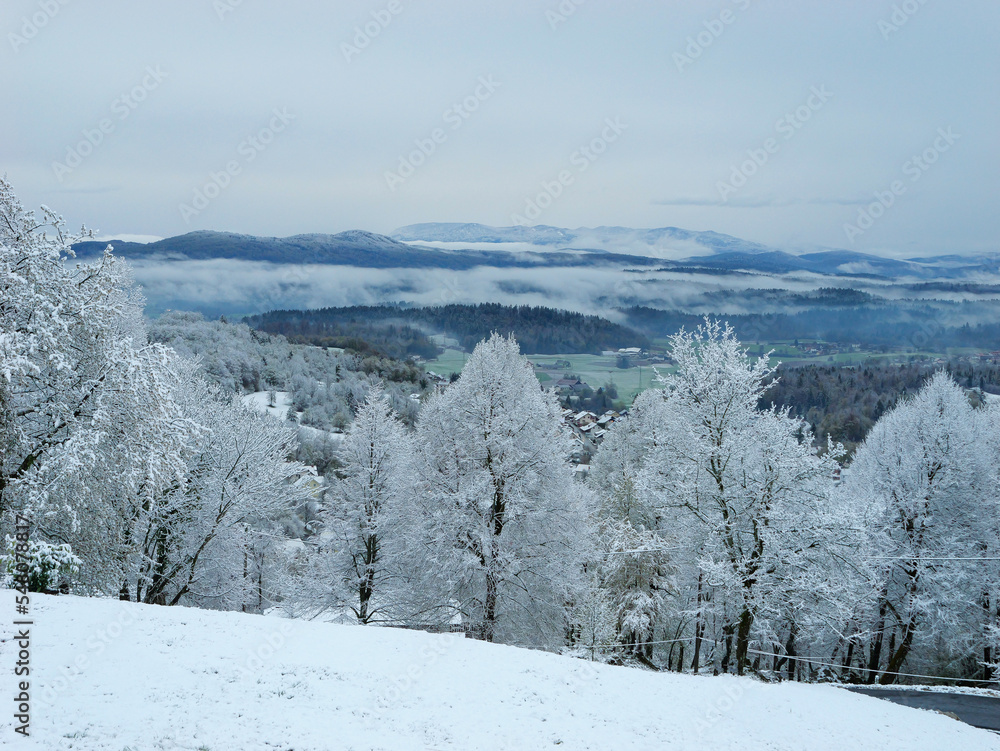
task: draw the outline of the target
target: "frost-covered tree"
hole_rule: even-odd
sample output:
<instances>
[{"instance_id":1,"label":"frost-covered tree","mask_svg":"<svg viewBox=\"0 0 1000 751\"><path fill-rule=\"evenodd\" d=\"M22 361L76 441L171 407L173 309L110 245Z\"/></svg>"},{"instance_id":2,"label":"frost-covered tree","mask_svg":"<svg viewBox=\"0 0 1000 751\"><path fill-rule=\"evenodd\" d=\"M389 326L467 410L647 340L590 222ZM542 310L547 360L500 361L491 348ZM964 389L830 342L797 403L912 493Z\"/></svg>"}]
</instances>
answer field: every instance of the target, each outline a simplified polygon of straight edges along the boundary
<instances>
[{"instance_id":1,"label":"frost-covered tree","mask_svg":"<svg viewBox=\"0 0 1000 751\"><path fill-rule=\"evenodd\" d=\"M70 544L83 561L78 581L85 591L131 598L137 597L137 581L144 567L142 545L156 519L174 517L172 497L187 481L188 466L204 428L187 416L179 400L178 374L188 367L168 350L157 345L135 353L132 369L124 374L110 366L104 380L109 392L99 395L85 421L18 485L26 508L44 535Z\"/></svg>"},{"instance_id":2,"label":"frost-covered tree","mask_svg":"<svg viewBox=\"0 0 1000 751\"><path fill-rule=\"evenodd\" d=\"M824 609L834 611L804 622L805 603L814 601L815 571L830 573L840 569L851 544L829 499L834 486L836 446L818 455L807 427L783 410L758 408L759 401L775 371L765 359L751 361L729 327L710 320L693 332L681 332L670 340L677 371L660 378L662 389L648 391L637 400L635 414L614 429L594 461L599 470L594 489L605 498L630 494L642 500L645 516L656 521L646 528L659 538L660 547L674 548L669 560L677 567L677 583L693 644L692 667L698 669L706 644L718 669L743 673L757 661L750 652L795 652L795 637L805 629L824 630L839 619L846 594L835 587L823 589ZM656 550L656 538L649 535L638 549Z\"/></svg>"},{"instance_id":3,"label":"frost-covered tree","mask_svg":"<svg viewBox=\"0 0 1000 751\"><path fill-rule=\"evenodd\" d=\"M7 534L5 551L0 557L0 585L11 589L16 585L15 578L18 559L27 564L27 589L32 592L49 592L67 587L72 578L78 573L81 560L73 553L69 544L51 544L45 541L29 540L27 544L27 550L20 553L16 552L17 539Z\"/></svg>"},{"instance_id":4,"label":"frost-covered tree","mask_svg":"<svg viewBox=\"0 0 1000 751\"><path fill-rule=\"evenodd\" d=\"M390 405L388 396L379 384L371 388L341 446L342 478L332 487L330 507L325 515L342 581L353 594L351 607L361 624L380 618L384 606L391 606L382 589L391 575L388 565L391 555L399 553L391 548L398 542L401 507L412 499L413 479L413 441Z\"/></svg>"},{"instance_id":5,"label":"frost-covered tree","mask_svg":"<svg viewBox=\"0 0 1000 751\"><path fill-rule=\"evenodd\" d=\"M13 504L31 514L39 533L66 544L65 529L76 535L80 527L107 521L107 536L116 537L181 478L198 427L183 415L174 395L176 355L163 346L147 344L142 319L142 298L133 290L129 268L107 251L98 263L70 266L70 242L59 217L45 208L42 221L23 209L6 180L0 182L0 407L4 449L0 458L0 522ZM116 566L113 548L96 561ZM112 586L105 578L101 589Z\"/></svg>"},{"instance_id":6,"label":"frost-covered tree","mask_svg":"<svg viewBox=\"0 0 1000 751\"><path fill-rule=\"evenodd\" d=\"M564 651L570 654L576 654L592 660L602 660L620 647L618 621L616 609L609 592L602 584L598 576L592 575L587 578L583 589L577 598L571 615L572 621L571 646Z\"/></svg>"},{"instance_id":7,"label":"frost-covered tree","mask_svg":"<svg viewBox=\"0 0 1000 751\"><path fill-rule=\"evenodd\" d=\"M308 474L304 466L289 460L295 449L295 431L274 418L261 414L203 380L192 362L175 361L162 393L151 389L134 402L108 400L94 418L97 431L85 435L87 445L77 448L75 436L66 446L74 457L86 451L86 464L69 473L64 462L51 462L24 483L35 492L30 507L41 531L55 539L67 540L83 562L77 579L85 591L148 603L169 604L187 603L229 609L255 610L274 596L265 585L262 558L280 528L281 516L312 496L299 480ZM165 454L174 456L166 474L162 466ZM169 406L171 423L157 413Z\"/></svg>"},{"instance_id":8,"label":"frost-covered tree","mask_svg":"<svg viewBox=\"0 0 1000 751\"><path fill-rule=\"evenodd\" d=\"M277 509L295 500L300 491L288 483L305 468L287 462L295 434L223 397L205 383L193 364L162 344L149 344L142 317L143 299L135 292L127 265L107 251L98 263L70 265L70 242L59 217L46 209L41 221L21 207L7 181L0 181L0 474L0 524L15 506L33 520L33 539L69 546L81 565L74 579L81 591L149 602L237 605L227 599L249 570L250 549L259 560L261 531L272 523Z\"/></svg>"},{"instance_id":9,"label":"frost-covered tree","mask_svg":"<svg viewBox=\"0 0 1000 751\"><path fill-rule=\"evenodd\" d=\"M616 640L628 654L648 663L652 650L649 645L664 628L667 617L673 614L676 593L675 571L671 556L672 535L661 526L654 499L641 482L641 471L655 445L646 429L656 421L650 413L663 406L658 394L650 393L637 399L628 418L619 422L617 429L609 433L593 461L590 482L596 496L595 526L598 559L593 562L599 585L613 615Z\"/></svg>"},{"instance_id":10,"label":"frost-covered tree","mask_svg":"<svg viewBox=\"0 0 1000 751\"><path fill-rule=\"evenodd\" d=\"M983 678L995 680L1000 673L1000 402L993 401L984 409L977 410L975 427L978 445L987 452L985 457L981 457L980 469L984 471L983 486L985 490L981 510L978 516L980 541L977 545L977 553L983 560L971 562L977 565L977 587L980 591L979 602L979 628L973 628L973 652L979 651L982 656Z\"/></svg>"},{"instance_id":11,"label":"frost-covered tree","mask_svg":"<svg viewBox=\"0 0 1000 751\"><path fill-rule=\"evenodd\" d=\"M72 267L68 262L74 237L66 235L61 217L44 208L41 220L23 208L6 179L0 179L0 427L4 449L0 461L0 517L10 509L13 487L35 472L75 435L84 432L102 397L110 393L109 381L127 388L130 374L141 376L143 349L140 298L132 292L127 269L107 253L98 264Z\"/></svg>"},{"instance_id":12,"label":"frost-covered tree","mask_svg":"<svg viewBox=\"0 0 1000 751\"><path fill-rule=\"evenodd\" d=\"M976 415L964 391L944 372L935 374L921 391L882 417L858 450L848 474L850 490L868 509L867 525L872 535L878 594L870 626L872 632L866 664L870 681L891 682L918 645L923 653L946 644L944 659L953 663L938 668L956 670L955 662L975 651L988 658L991 653L987 632L996 621L996 565L986 559L997 556L997 506L995 422L987 415Z\"/></svg>"},{"instance_id":13,"label":"frost-covered tree","mask_svg":"<svg viewBox=\"0 0 1000 751\"><path fill-rule=\"evenodd\" d=\"M316 495L312 469L292 460L297 446L294 428L243 403L237 396L225 394L197 377L186 386L184 404L206 429L190 461L185 484L174 491L168 500L178 515L159 521L144 556L151 564L144 599L172 604L184 602L257 612L279 595L267 581L269 563L281 541L282 519Z\"/></svg>"},{"instance_id":14,"label":"frost-covered tree","mask_svg":"<svg viewBox=\"0 0 1000 751\"><path fill-rule=\"evenodd\" d=\"M765 357L751 361L730 327L708 320L694 332L681 332L670 339L677 372L661 378L669 422L657 434L658 451L649 483L660 488L664 518L681 531L678 537L697 561L697 571L688 575L689 588L694 586L695 572L702 597L699 618L704 619L710 614L721 627L724 650L719 667L744 673L751 663L751 642L770 647L784 642L783 629L795 630L793 601L803 594L799 576L832 552L837 533L826 513L836 467L834 447L819 457L807 427L783 410L757 408L774 370Z\"/></svg>"},{"instance_id":15,"label":"frost-covered tree","mask_svg":"<svg viewBox=\"0 0 1000 751\"><path fill-rule=\"evenodd\" d=\"M615 621L618 640L627 652L646 662L652 656L649 642L653 641L656 630L670 610L670 602L675 591L673 562L664 546L664 538L652 530L635 526L626 519L607 519L598 527L604 555L600 565L601 586L610 602Z\"/></svg>"},{"instance_id":16,"label":"frost-covered tree","mask_svg":"<svg viewBox=\"0 0 1000 751\"><path fill-rule=\"evenodd\" d=\"M413 565L425 572L419 588L439 610L456 609L482 639L557 645L564 640L568 613L578 590L586 548L587 526L581 485L574 482L567 458L571 452L554 395L543 393L528 361L520 353L516 341L496 334L476 347L457 382L425 405L417 427L421 488L416 500L410 534L417 535L409 547Z\"/></svg>"}]
</instances>

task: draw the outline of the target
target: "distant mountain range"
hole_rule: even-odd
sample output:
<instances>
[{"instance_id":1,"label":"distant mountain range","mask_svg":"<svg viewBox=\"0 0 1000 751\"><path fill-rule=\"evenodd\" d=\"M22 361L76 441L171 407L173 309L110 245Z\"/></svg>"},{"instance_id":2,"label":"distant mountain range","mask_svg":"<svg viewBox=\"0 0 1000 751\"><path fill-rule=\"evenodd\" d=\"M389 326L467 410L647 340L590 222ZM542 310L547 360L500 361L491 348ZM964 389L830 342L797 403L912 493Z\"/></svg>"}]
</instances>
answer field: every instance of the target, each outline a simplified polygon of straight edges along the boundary
<instances>
[{"instance_id":1,"label":"distant mountain range","mask_svg":"<svg viewBox=\"0 0 1000 751\"><path fill-rule=\"evenodd\" d=\"M695 273L747 272L774 275L806 272L830 276L895 279L962 279L1000 273L1000 255L958 256L900 260L838 249L796 254L715 232L698 232L676 228L640 229L609 227L570 229L546 226L497 228L479 224L430 224L411 225L396 230L391 237L359 230L330 234L305 234L285 238L263 237L223 232L199 231L150 243L111 241L117 255L136 261L169 261L227 259L285 264L324 264L378 269L403 268L466 270L478 267L513 268L608 267ZM108 243L89 241L72 246L80 258L99 256ZM419 243L462 244L517 244L517 250L429 246Z\"/></svg>"},{"instance_id":2,"label":"distant mountain range","mask_svg":"<svg viewBox=\"0 0 1000 751\"><path fill-rule=\"evenodd\" d=\"M406 226L398 229L390 235L395 239L408 242L480 243L528 243L532 245L590 249L621 252L628 248L628 254L643 255L696 245L711 253L725 252L764 253L775 249L766 246L715 232L701 232L672 227L652 229L637 229L617 226L589 228L567 229L545 225L529 226L494 227L471 223L425 223Z\"/></svg>"},{"instance_id":3,"label":"distant mountain range","mask_svg":"<svg viewBox=\"0 0 1000 751\"><path fill-rule=\"evenodd\" d=\"M463 270L479 267L520 268L622 265L652 266L660 263L657 259L612 253L585 251L567 253L542 249L537 253L515 253L507 251L447 250L409 245L383 235L355 230L332 235L318 234L298 235L286 238L272 238L213 231L199 231L146 244L113 240L105 242L86 241L72 246L77 256L84 259L99 256L109 244L113 246L115 254L131 260L165 261L227 259L285 264L320 264L375 268L432 268Z\"/></svg>"}]
</instances>

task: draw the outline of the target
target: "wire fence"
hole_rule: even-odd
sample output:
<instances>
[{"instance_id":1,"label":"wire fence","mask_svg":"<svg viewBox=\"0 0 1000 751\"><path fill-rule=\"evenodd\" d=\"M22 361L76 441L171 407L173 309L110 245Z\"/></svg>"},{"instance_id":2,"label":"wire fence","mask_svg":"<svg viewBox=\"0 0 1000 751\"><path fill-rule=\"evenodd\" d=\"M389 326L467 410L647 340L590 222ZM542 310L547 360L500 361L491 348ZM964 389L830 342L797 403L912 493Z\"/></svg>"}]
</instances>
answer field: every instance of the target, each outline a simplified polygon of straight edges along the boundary
<instances>
[{"instance_id":1,"label":"wire fence","mask_svg":"<svg viewBox=\"0 0 1000 751\"><path fill-rule=\"evenodd\" d=\"M758 650L748 649L748 653L765 656L777 657L817 665L835 668L839 670L856 671L901 677L909 677L951 682L972 683L981 685L997 682L980 679L968 679L908 673L861 667L840 665L833 663L821 661L814 658L780 654Z\"/></svg>"}]
</instances>

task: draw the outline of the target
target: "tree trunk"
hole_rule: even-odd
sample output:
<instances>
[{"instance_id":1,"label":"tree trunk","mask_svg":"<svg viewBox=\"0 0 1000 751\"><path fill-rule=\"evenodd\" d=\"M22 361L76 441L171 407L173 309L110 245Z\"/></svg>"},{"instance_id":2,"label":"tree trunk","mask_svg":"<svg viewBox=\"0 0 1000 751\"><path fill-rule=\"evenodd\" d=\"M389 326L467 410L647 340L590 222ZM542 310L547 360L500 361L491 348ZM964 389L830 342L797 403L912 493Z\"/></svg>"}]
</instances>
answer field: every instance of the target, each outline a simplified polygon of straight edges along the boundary
<instances>
[{"instance_id":1,"label":"tree trunk","mask_svg":"<svg viewBox=\"0 0 1000 751\"><path fill-rule=\"evenodd\" d=\"M736 663L737 675L743 675L746 669L748 662L748 653L751 630L754 618L752 613L749 607L745 607L740 616L737 632Z\"/></svg>"},{"instance_id":2,"label":"tree trunk","mask_svg":"<svg viewBox=\"0 0 1000 751\"><path fill-rule=\"evenodd\" d=\"M699 671L701 646L704 629L704 624L702 620L702 613L701 609L703 600L703 574L699 572L697 595L697 608L695 624L694 655L693 653L692 668L693 674L697 675Z\"/></svg>"},{"instance_id":3,"label":"tree trunk","mask_svg":"<svg viewBox=\"0 0 1000 751\"><path fill-rule=\"evenodd\" d=\"M996 660L991 644L986 640L983 649L983 660L984 680L988 682L992 680L994 672L993 665ZM994 617L992 612L991 597L988 589L982 593L981 602L985 616L984 623L988 626Z\"/></svg>"},{"instance_id":4,"label":"tree trunk","mask_svg":"<svg viewBox=\"0 0 1000 751\"><path fill-rule=\"evenodd\" d=\"M257 613L263 613L264 610L263 605L264 600L263 593L263 576L264 566L263 553L258 561L257 595L258 593Z\"/></svg>"},{"instance_id":5,"label":"tree trunk","mask_svg":"<svg viewBox=\"0 0 1000 751\"><path fill-rule=\"evenodd\" d=\"M856 640L853 635L848 638L846 653L842 664L847 671L847 677L850 682L852 675L851 664L853 660L853 657L856 646Z\"/></svg>"},{"instance_id":6,"label":"tree trunk","mask_svg":"<svg viewBox=\"0 0 1000 751\"><path fill-rule=\"evenodd\" d=\"M796 650L795 639L797 631L796 625L792 622L790 629L789 636L785 648L786 653L788 656L788 667L787 672L788 680L794 680L796 668Z\"/></svg>"},{"instance_id":7,"label":"tree trunk","mask_svg":"<svg viewBox=\"0 0 1000 751\"><path fill-rule=\"evenodd\" d=\"M506 500L504 492L504 483L502 479L493 475L493 462L492 455L487 453L486 465L494 479L493 502L490 509L488 518L491 537L489 541L489 556L486 568L486 593L484 607L483 640L493 643L496 633L496 624L499 589L501 582L499 574L496 570L497 557L496 553L505 523Z\"/></svg>"},{"instance_id":8,"label":"tree trunk","mask_svg":"<svg viewBox=\"0 0 1000 751\"><path fill-rule=\"evenodd\" d=\"M880 603L879 610L879 619L872 644L868 667L868 672L864 679L865 683L874 684L877 680L881 658L881 653L884 635L885 623L888 607L888 602L883 598Z\"/></svg>"},{"instance_id":9,"label":"tree trunk","mask_svg":"<svg viewBox=\"0 0 1000 751\"><path fill-rule=\"evenodd\" d=\"M168 564L167 541L166 529L162 526L157 532L155 539L155 554L156 562L151 579L150 585L146 593L145 602L149 604L166 605L166 588L169 583L165 574Z\"/></svg>"},{"instance_id":10,"label":"tree trunk","mask_svg":"<svg viewBox=\"0 0 1000 751\"><path fill-rule=\"evenodd\" d=\"M497 605L499 581L494 571L490 568L486 573L486 596L485 601L483 630L482 639L488 642L493 642L495 637L495 631L497 611Z\"/></svg>"},{"instance_id":11,"label":"tree trunk","mask_svg":"<svg viewBox=\"0 0 1000 751\"><path fill-rule=\"evenodd\" d=\"M890 657L886 672L882 675L879 682L883 685L890 684L897 680L895 673L898 673L910 651L918 623L917 615L912 615L904 627L902 637L898 649L891 651Z\"/></svg>"},{"instance_id":12,"label":"tree trunk","mask_svg":"<svg viewBox=\"0 0 1000 751\"><path fill-rule=\"evenodd\" d=\"M359 622L367 624L371 617L369 610L374 588L375 566L377 555L378 540L376 535L370 534L365 539L364 571L359 584Z\"/></svg>"},{"instance_id":13,"label":"tree trunk","mask_svg":"<svg viewBox=\"0 0 1000 751\"><path fill-rule=\"evenodd\" d=\"M248 554L244 546L243 555L243 569L244 591L244 599L241 608L242 612L247 612L247 604L245 598L245 590L246 582L249 577L248 562Z\"/></svg>"},{"instance_id":14,"label":"tree trunk","mask_svg":"<svg viewBox=\"0 0 1000 751\"><path fill-rule=\"evenodd\" d=\"M721 669L722 673L728 673L730 660L732 655L733 635L734 628L732 624L727 624L723 629L725 647L725 651L721 661Z\"/></svg>"}]
</instances>

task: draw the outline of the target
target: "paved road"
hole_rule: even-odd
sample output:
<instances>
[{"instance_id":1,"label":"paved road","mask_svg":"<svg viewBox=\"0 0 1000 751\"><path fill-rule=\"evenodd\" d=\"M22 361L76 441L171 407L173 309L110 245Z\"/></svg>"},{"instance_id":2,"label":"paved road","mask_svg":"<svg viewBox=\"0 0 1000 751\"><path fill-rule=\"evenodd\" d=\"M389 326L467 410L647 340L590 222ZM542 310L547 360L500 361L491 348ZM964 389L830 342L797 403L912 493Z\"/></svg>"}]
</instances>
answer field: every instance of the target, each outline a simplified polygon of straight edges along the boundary
<instances>
[{"instance_id":1,"label":"paved road","mask_svg":"<svg viewBox=\"0 0 1000 751\"><path fill-rule=\"evenodd\" d=\"M906 690L880 689L870 689L862 687L849 687L852 691L883 699L907 706L952 713L965 723L981 728L1000 732L1000 698L996 698L985 696Z\"/></svg>"}]
</instances>

